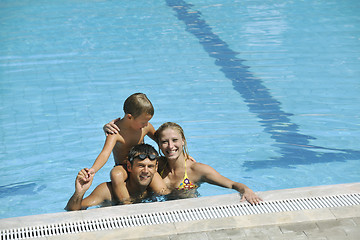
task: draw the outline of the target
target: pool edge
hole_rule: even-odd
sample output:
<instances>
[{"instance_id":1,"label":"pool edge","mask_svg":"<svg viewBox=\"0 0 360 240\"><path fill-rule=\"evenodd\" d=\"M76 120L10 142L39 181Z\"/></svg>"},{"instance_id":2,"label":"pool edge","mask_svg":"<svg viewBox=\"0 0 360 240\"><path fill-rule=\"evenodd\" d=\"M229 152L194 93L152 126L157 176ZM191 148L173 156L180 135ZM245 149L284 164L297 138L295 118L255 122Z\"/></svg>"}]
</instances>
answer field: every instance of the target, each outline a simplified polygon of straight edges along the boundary
<instances>
[{"instance_id":1,"label":"pool edge","mask_svg":"<svg viewBox=\"0 0 360 240\"><path fill-rule=\"evenodd\" d=\"M117 229L66 234L46 237L46 239L54 239L58 238L63 239L79 238L92 236L98 238L108 236L105 238L119 237L131 239L143 236L163 236L200 231L218 230L245 227L265 226L277 224L283 224L297 222L316 221L356 217L360 217L360 208L358 204L357 206L317 209L265 214L229 217L185 222L170 223L146 226L133 227ZM178 200L163 202L149 203L110 207L93 209L82 211L56 213L10 218L0 219L0 230L30 227L34 226L91 220L112 217L127 216L150 213L217 206L236 204L240 203L240 195L236 193L224 195ZM318 197L336 195L356 193L360 193L360 183L342 184L318 186L258 192L264 201L273 201L300 198Z\"/></svg>"}]
</instances>

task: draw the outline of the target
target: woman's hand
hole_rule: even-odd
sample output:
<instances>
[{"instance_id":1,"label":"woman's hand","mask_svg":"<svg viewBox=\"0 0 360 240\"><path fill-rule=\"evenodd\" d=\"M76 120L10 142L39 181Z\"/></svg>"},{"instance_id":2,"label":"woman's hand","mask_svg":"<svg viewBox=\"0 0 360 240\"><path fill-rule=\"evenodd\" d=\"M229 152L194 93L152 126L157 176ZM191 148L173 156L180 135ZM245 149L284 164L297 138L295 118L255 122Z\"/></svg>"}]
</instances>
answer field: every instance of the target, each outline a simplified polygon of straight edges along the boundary
<instances>
[{"instance_id":1,"label":"woman's hand","mask_svg":"<svg viewBox=\"0 0 360 240\"><path fill-rule=\"evenodd\" d=\"M242 196L242 197L241 201L245 201L245 200L249 202L251 204L256 204L261 203L259 202L263 200L258 196L249 188L245 188L245 190Z\"/></svg>"},{"instance_id":2,"label":"woman's hand","mask_svg":"<svg viewBox=\"0 0 360 240\"><path fill-rule=\"evenodd\" d=\"M120 118L116 118L118 119L115 119L108 123L103 126L103 129L107 137L110 134L116 134L120 132L120 129L119 128L115 123L120 120Z\"/></svg>"}]
</instances>

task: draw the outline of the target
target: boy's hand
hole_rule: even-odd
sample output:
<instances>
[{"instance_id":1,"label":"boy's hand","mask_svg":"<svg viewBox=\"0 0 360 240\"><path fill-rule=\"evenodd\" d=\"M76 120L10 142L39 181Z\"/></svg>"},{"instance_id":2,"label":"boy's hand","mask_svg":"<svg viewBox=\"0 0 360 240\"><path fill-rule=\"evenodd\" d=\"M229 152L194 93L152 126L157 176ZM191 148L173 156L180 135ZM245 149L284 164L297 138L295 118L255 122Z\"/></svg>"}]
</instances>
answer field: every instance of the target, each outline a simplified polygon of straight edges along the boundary
<instances>
[{"instance_id":1,"label":"boy's hand","mask_svg":"<svg viewBox=\"0 0 360 240\"><path fill-rule=\"evenodd\" d=\"M94 177L95 173L95 169L91 168L90 169L86 168L82 169L84 170L84 172L86 180L88 180L93 177Z\"/></svg>"},{"instance_id":2,"label":"boy's hand","mask_svg":"<svg viewBox=\"0 0 360 240\"><path fill-rule=\"evenodd\" d=\"M120 132L120 131L119 127L114 123L120 120L120 118L116 118L118 119L115 119L108 123L103 126L103 129L107 137L110 134L116 134Z\"/></svg>"}]
</instances>

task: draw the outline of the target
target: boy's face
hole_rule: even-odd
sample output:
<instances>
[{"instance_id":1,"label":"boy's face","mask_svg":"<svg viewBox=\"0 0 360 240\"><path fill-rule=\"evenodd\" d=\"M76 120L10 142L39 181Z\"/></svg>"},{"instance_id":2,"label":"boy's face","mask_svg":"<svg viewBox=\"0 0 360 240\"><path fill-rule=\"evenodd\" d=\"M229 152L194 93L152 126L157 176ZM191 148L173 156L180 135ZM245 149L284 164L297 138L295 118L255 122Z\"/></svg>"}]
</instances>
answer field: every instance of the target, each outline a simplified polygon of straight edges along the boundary
<instances>
[{"instance_id":1,"label":"boy's face","mask_svg":"<svg viewBox=\"0 0 360 240\"><path fill-rule=\"evenodd\" d=\"M128 169L128 170L130 174L130 178L134 181L138 183L140 185L146 187L150 184L153 178L153 177L157 170L157 160L151 160L147 157L146 159L142 160L138 158L134 157L133 164L132 167L130 163L129 162Z\"/></svg>"},{"instance_id":2,"label":"boy's face","mask_svg":"<svg viewBox=\"0 0 360 240\"><path fill-rule=\"evenodd\" d=\"M148 124L148 123L152 117L152 115L145 113L141 114L140 116L136 117L137 118L132 117L133 125L132 123L133 128L139 130L149 125Z\"/></svg>"}]
</instances>

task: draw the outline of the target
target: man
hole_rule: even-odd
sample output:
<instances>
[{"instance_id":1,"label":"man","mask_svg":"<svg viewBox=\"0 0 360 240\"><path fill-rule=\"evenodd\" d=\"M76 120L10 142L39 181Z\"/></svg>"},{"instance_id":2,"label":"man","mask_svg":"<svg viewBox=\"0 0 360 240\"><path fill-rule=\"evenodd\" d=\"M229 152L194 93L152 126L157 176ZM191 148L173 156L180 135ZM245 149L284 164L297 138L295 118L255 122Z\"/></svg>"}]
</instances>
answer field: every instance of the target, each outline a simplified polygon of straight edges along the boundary
<instances>
[{"instance_id":1,"label":"man","mask_svg":"<svg viewBox=\"0 0 360 240\"><path fill-rule=\"evenodd\" d=\"M129 193L132 202L138 202L147 197L148 193L147 189L152 180L154 175L157 171L158 163L157 161L158 157L158 153L151 145L145 144L140 144L135 146L130 150L127 163L128 177L126 181L126 187ZM83 200L85 193L90 187L93 180L94 174L88 175L88 171L86 169L82 169L78 174L75 183L75 191L73 195L69 200L65 209L69 211L85 209L92 206L103 204L107 202L116 203L117 199L114 193L111 182L105 182L98 185L90 195Z\"/></svg>"}]
</instances>

